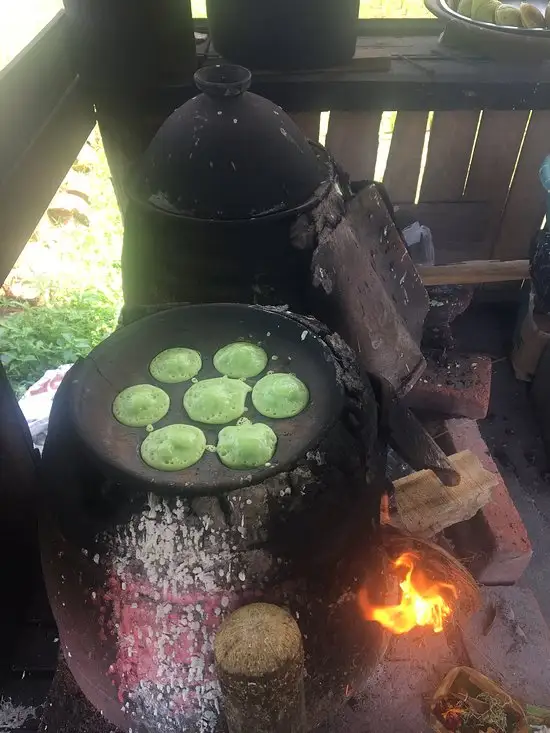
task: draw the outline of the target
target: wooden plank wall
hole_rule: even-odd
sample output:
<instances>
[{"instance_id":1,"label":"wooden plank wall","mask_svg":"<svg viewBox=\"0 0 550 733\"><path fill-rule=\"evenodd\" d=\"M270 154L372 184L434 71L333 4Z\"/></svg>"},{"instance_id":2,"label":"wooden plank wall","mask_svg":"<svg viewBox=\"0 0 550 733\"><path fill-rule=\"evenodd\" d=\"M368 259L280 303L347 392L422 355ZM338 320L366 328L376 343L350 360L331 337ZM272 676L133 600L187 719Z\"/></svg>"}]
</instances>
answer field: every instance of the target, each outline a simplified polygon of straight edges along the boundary
<instances>
[{"instance_id":1,"label":"wooden plank wall","mask_svg":"<svg viewBox=\"0 0 550 733\"><path fill-rule=\"evenodd\" d=\"M550 111L442 111L431 114L427 111L397 111L390 142L380 138L381 113L331 111L326 144L334 156L355 180L372 179L379 160L387 155L387 161L382 178L394 203L415 213L437 234L436 246L437 262L442 264L464 260L492 258L510 260L527 257L532 236L540 227L546 208L545 195L538 180L538 168L550 150L547 131L550 127ZM302 113L292 116L311 139L318 139L319 113Z\"/></svg>"}]
</instances>

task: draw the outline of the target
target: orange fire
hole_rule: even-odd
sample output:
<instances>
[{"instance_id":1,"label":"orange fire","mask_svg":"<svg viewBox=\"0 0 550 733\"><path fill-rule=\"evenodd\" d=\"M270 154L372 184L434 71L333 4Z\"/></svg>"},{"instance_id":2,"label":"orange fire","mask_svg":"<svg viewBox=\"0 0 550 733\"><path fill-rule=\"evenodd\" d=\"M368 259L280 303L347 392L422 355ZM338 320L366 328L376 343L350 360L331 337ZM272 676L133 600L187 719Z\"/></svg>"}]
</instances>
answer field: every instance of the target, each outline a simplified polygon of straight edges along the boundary
<instances>
[{"instance_id":1,"label":"orange fire","mask_svg":"<svg viewBox=\"0 0 550 733\"><path fill-rule=\"evenodd\" d=\"M405 552L394 561L393 565L399 576L404 569L405 577L399 584L402 592L400 604L392 606L374 606L370 604L365 588L359 593L359 602L365 618L370 621L376 621L395 634L405 634L417 626L431 626L436 634L443 630L443 623L453 612L447 601L458 596L454 584L430 581L426 575L418 566L420 557L411 552Z\"/></svg>"}]
</instances>

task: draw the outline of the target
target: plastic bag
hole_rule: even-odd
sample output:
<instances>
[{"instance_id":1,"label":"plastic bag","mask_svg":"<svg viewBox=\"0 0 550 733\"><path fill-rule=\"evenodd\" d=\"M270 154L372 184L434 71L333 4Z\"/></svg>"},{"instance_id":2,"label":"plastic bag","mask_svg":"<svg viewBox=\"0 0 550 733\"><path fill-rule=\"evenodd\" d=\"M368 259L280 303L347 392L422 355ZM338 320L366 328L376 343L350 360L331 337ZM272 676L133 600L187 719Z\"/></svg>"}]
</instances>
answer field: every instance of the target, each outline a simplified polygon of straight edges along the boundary
<instances>
[{"instance_id":1,"label":"plastic bag","mask_svg":"<svg viewBox=\"0 0 550 733\"><path fill-rule=\"evenodd\" d=\"M27 390L19 402L20 407L27 422L35 448L42 451L47 434L51 407L55 394L65 375L73 364L65 364L53 370L49 370L34 384Z\"/></svg>"}]
</instances>

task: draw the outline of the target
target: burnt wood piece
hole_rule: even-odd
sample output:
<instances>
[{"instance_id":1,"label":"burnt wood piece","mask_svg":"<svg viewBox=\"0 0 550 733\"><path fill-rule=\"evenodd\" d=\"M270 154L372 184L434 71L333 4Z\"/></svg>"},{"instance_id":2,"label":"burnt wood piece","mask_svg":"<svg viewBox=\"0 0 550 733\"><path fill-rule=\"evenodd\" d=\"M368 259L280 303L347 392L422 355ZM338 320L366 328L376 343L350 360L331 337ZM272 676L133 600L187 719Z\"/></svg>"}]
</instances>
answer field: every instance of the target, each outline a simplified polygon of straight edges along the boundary
<instances>
[{"instance_id":1,"label":"burnt wood piece","mask_svg":"<svg viewBox=\"0 0 550 733\"><path fill-rule=\"evenodd\" d=\"M303 733L307 731L304 682L304 653L301 632L294 618L285 610L271 604L259 603L244 606L227 618L216 635L214 650L217 673L221 685L224 711L229 733Z\"/></svg>"},{"instance_id":2,"label":"burnt wood piece","mask_svg":"<svg viewBox=\"0 0 550 733\"><path fill-rule=\"evenodd\" d=\"M312 220L318 243L312 258L313 284L317 287L320 317L332 328L340 333L356 352L364 372L389 382L399 395L405 394L414 384L425 365L419 346L423 323L428 311L428 297L396 226L375 186L366 186L346 206L337 189L307 216ZM299 236L294 245L301 247Z\"/></svg>"}]
</instances>

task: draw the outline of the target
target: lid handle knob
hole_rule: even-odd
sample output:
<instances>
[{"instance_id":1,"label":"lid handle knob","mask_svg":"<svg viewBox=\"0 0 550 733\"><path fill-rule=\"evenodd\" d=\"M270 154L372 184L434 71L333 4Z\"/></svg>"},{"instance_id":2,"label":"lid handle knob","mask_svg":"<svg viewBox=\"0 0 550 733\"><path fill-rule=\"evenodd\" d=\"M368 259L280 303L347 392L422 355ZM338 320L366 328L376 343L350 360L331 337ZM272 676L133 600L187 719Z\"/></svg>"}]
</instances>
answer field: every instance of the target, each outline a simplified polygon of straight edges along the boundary
<instances>
[{"instance_id":1,"label":"lid handle knob","mask_svg":"<svg viewBox=\"0 0 550 733\"><path fill-rule=\"evenodd\" d=\"M248 90L251 84L252 75L250 71L242 66L225 64L226 65L215 65L203 67L196 72L194 76L195 83L199 90L212 97L228 97L239 96Z\"/></svg>"}]
</instances>

